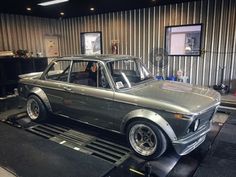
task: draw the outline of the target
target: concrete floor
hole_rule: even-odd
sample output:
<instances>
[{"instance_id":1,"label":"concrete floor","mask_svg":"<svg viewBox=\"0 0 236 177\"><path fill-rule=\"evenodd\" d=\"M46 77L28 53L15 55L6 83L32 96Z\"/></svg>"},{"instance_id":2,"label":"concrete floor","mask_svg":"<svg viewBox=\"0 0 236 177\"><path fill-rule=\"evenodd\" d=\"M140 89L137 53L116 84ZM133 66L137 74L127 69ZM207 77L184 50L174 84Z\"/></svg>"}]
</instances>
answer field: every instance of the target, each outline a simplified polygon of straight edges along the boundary
<instances>
[{"instance_id":1,"label":"concrete floor","mask_svg":"<svg viewBox=\"0 0 236 177\"><path fill-rule=\"evenodd\" d=\"M236 175L236 168L235 170L236 164L236 141L235 137L236 131L236 116L235 114L231 114L216 137L209 151L206 156L202 162L199 166L194 175L194 177L235 177Z\"/></svg>"}]
</instances>

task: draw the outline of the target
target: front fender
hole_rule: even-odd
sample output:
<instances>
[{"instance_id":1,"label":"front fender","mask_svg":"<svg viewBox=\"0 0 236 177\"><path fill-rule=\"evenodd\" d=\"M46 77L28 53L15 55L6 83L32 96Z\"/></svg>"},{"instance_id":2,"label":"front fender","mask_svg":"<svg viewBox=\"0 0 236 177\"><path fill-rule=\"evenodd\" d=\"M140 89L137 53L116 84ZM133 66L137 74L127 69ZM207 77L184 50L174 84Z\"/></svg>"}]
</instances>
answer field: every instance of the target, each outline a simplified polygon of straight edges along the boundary
<instances>
[{"instance_id":1,"label":"front fender","mask_svg":"<svg viewBox=\"0 0 236 177\"><path fill-rule=\"evenodd\" d=\"M157 125L167 134L171 141L177 140L177 138L172 128L166 120L158 114L152 111L144 109L137 109L139 110L134 110L128 113L123 119L121 124L121 128L120 128L122 133L124 133L126 127L129 122L137 118L141 118L146 119L156 124Z\"/></svg>"},{"instance_id":2,"label":"front fender","mask_svg":"<svg viewBox=\"0 0 236 177\"><path fill-rule=\"evenodd\" d=\"M52 109L48 98L44 91L40 88L38 87L34 87L30 90L29 95L33 94L38 96L43 102L47 108L48 110L48 111L52 112Z\"/></svg>"}]
</instances>

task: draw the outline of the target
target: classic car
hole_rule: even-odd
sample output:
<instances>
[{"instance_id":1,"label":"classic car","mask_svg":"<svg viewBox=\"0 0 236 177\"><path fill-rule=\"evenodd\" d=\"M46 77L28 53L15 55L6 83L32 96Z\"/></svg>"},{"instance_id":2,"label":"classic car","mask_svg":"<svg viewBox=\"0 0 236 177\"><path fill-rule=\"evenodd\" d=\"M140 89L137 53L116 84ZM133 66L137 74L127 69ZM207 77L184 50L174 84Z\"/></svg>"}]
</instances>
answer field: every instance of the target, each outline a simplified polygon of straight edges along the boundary
<instances>
[{"instance_id":1,"label":"classic car","mask_svg":"<svg viewBox=\"0 0 236 177\"><path fill-rule=\"evenodd\" d=\"M18 88L20 95L27 99L27 112L30 118L34 121L42 121L47 118L49 113L51 113L116 132L126 135L130 146L137 155L145 159L153 159L161 156L169 146L173 146L176 152L182 156L190 152L200 145L204 140L211 127L212 118L215 113L220 102L220 94L212 89L174 81L156 80L140 59L132 56L112 55L97 55L85 56L81 55L76 57L66 57L53 60L47 67L44 72L21 75Z\"/></svg>"}]
</instances>

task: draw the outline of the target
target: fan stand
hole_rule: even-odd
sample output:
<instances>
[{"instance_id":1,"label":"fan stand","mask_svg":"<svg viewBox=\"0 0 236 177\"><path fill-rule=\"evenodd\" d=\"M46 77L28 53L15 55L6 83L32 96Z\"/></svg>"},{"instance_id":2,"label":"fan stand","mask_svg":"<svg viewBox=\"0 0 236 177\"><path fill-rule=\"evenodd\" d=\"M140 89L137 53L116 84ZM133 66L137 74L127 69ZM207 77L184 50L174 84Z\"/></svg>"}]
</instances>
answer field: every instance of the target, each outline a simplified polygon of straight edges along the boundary
<instances>
[{"instance_id":1,"label":"fan stand","mask_svg":"<svg viewBox=\"0 0 236 177\"><path fill-rule=\"evenodd\" d=\"M225 67L224 69L224 67L220 67L221 71L221 81L219 85L215 85L214 84L213 89L218 91L219 93L223 94L227 94L229 91L229 87L223 83L223 76Z\"/></svg>"},{"instance_id":2,"label":"fan stand","mask_svg":"<svg viewBox=\"0 0 236 177\"><path fill-rule=\"evenodd\" d=\"M158 72L157 71L156 79L159 80L164 80L165 78L165 71L168 64L167 53L165 49L163 48L155 48L154 50L153 48L149 55L150 63L156 67Z\"/></svg>"}]
</instances>

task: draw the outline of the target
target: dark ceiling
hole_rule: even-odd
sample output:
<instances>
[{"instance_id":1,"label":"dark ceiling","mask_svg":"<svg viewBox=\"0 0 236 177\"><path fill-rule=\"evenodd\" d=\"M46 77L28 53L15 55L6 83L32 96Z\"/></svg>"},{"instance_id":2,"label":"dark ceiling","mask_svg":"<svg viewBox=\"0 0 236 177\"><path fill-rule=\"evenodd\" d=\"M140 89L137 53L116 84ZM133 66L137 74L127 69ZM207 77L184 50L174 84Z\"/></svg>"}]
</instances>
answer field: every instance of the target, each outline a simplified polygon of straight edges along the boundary
<instances>
[{"instance_id":1,"label":"dark ceiling","mask_svg":"<svg viewBox=\"0 0 236 177\"><path fill-rule=\"evenodd\" d=\"M44 2L48 0L7 0L2 2L0 6L0 13L18 14L35 16L53 18L60 18L60 12L64 12L64 18L68 17L72 17L89 15L93 14L110 12L126 10L142 8L155 6L167 4L184 2L189 1L195 1L193 0L69 0L69 2L66 2L55 5L44 7L37 5L37 3ZM91 6L95 8L95 11L90 11ZM26 10L27 7L31 7L31 11Z\"/></svg>"}]
</instances>

